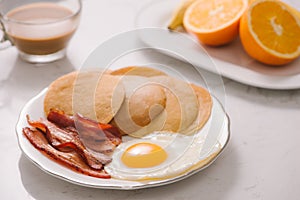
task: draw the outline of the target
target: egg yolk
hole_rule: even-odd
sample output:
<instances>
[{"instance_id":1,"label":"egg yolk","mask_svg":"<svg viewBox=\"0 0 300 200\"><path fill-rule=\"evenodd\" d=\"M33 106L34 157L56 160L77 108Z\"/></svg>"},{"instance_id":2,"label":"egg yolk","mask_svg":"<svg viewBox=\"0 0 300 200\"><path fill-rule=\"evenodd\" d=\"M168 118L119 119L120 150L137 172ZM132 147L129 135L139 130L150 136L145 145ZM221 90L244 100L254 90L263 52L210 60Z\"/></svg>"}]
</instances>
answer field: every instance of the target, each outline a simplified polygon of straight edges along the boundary
<instances>
[{"instance_id":1,"label":"egg yolk","mask_svg":"<svg viewBox=\"0 0 300 200\"><path fill-rule=\"evenodd\" d=\"M164 149L157 145L156 144L144 142L145 143L138 143L133 145L126 149L121 158L122 162L128 167L135 168L147 168L156 166L160 164L166 160L167 156L167 154Z\"/></svg>"}]
</instances>

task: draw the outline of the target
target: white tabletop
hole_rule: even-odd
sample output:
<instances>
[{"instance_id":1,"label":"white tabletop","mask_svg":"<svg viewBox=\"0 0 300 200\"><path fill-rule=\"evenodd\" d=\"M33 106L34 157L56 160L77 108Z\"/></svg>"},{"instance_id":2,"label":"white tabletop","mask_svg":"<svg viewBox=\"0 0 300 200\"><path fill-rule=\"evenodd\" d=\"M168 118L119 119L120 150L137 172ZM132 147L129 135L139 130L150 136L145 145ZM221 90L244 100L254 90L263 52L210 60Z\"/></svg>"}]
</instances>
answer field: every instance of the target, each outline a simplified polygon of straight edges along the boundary
<instances>
[{"instance_id":1,"label":"white tabletop","mask_svg":"<svg viewBox=\"0 0 300 200\"><path fill-rule=\"evenodd\" d=\"M43 65L34 65L23 62L18 56L15 48L10 48L4 51L0 51L0 108L1 124L0 155L1 159L0 172L0 198L5 200L32 199L44 200L53 199L75 200L80 199L131 199L139 199L143 200L154 199L191 199L195 200L200 199L208 200L219 199L225 200L280 199L299 199L300 193L300 161L299 157L300 147L299 143L300 139L300 90L280 91L275 91L257 88L241 84L224 78L224 83L226 92L225 107L231 119L231 130L232 136L228 146L218 159L208 168L185 180L165 186L155 188L132 191L125 191L107 190L87 188L69 183L48 175L33 164L23 155L19 149L15 132L15 127L20 111L27 101L34 96L56 78L79 67L92 50L104 41L118 33L133 29L135 16L139 9L148 2L136 0L84 0L83 5L83 12L80 26L69 46L66 59L51 64ZM160 57L172 63L181 62L155 52L137 56L136 60L141 56L145 59ZM289 2L300 5L298 0L292 0Z\"/></svg>"}]
</instances>

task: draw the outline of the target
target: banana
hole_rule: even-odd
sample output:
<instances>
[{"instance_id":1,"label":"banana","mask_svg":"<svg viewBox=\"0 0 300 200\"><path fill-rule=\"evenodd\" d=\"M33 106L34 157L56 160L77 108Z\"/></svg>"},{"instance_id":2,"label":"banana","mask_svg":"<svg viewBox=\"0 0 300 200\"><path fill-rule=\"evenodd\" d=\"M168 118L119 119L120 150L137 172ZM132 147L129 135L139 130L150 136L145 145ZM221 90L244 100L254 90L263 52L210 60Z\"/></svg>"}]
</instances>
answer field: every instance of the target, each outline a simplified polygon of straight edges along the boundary
<instances>
[{"instance_id":1,"label":"banana","mask_svg":"<svg viewBox=\"0 0 300 200\"><path fill-rule=\"evenodd\" d=\"M185 12L189 6L197 0L181 0L180 4L178 6L174 11L172 17L172 18L168 26L168 29L173 30L174 30L178 27L183 25L183 20Z\"/></svg>"}]
</instances>

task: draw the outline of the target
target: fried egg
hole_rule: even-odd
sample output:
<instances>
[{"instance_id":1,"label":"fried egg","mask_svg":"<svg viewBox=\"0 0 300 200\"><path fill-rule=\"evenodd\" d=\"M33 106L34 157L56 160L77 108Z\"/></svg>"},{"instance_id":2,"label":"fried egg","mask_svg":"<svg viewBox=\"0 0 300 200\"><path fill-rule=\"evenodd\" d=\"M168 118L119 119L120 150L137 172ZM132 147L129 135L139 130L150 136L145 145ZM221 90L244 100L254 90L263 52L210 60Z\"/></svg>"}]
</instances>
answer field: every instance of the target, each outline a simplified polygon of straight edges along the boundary
<instances>
[{"instance_id":1,"label":"fried egg","mask_svg":"<svg viewBox=\"0 0 300 200\"><path fill-rule=\"evenodd\" d=\"M176 176L186 171L204 159L199 156L204 142L205 137L202 135L196 134L192 136L188 136L180 134L168 132L155 132L142 138L137 138L124 142L115 149L112 158L112 162L105 166L105 169L113 178L127 180L143 180L164 179Z\"/></svg>"}]
</instances>

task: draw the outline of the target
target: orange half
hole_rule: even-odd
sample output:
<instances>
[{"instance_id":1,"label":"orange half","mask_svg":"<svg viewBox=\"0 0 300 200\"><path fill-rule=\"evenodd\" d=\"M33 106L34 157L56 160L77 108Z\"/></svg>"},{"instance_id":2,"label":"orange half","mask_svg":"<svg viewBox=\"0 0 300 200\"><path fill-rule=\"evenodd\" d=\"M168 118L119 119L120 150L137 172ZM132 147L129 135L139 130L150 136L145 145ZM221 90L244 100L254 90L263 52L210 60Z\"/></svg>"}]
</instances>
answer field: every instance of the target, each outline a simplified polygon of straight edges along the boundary
<instances>
[{"instance_id":1,"label":"orange half","mask_svg":"<svg viewBox=\"0 0 300 200\"><path fill-rule=\"evenodd\" d=\"M300 19L298 11L294 10L289 6L278 0L257 0L250 5L248 11L242 16L240 27L240 37L245 51L253 58L263 63L271 65L282 65L288 63L300 56Z\"/></svg>"},{"instance_id":2,"label":"orange half","mask_svg":"<svg viewBox=\"0 0 300 200\"><path fill-rule=\"evenodd\" d=\"M196 36L200 42L208 45L217 46L226 44L230 42L236 38L238 34L239 30L239 21L241 17L246 10L248 5L248 0L198 0L189 7L186 11L184 17L183 23L186 30L190 33Z\"/></svg>"}]
</instances>

